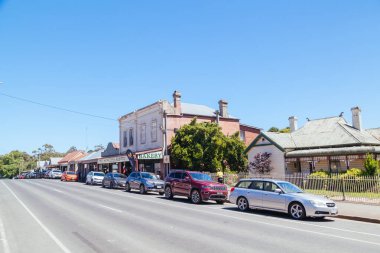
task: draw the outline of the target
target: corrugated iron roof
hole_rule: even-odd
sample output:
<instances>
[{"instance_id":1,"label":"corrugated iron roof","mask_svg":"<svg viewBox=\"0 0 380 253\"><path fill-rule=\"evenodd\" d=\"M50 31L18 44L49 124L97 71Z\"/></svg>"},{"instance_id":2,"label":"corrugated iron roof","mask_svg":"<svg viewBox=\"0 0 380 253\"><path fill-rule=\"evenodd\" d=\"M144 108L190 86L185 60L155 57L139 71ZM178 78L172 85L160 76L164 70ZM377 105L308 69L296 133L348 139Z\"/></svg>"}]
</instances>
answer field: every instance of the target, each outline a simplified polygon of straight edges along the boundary
<instances>
[{"instance_id":1,"label":"corrugated iron roof","mask_svg":"<svg viewBox=\"0 0 380 253\"><path fill-rule=\"evenodd\" d=\"M286 149L314 148L323 147L344 146L363 145L371 145L380 146L380 140L377 139L372 135L366 131L360 131L348 125L344 118L340 117L333 117L329 118L326 118L309 121L301 128L292 133L277 133L265 132L264 134L283 148Z\"/></svg>"}]
</instances>

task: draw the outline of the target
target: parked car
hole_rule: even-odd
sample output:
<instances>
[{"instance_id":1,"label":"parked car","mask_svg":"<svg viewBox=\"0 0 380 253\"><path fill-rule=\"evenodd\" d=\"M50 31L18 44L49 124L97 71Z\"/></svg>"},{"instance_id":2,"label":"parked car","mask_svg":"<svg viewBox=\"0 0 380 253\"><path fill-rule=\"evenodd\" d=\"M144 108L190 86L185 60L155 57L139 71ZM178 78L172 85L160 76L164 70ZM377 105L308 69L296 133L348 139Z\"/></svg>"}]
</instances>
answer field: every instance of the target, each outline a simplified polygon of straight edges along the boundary
<instances>
[{"instance_id":1,"label":"parked car","mask_svg":"<svg viewBox=\"0 0 380 253\"><path fill-rule=\"evenodd\" d=\"M120 188L125 188L126 176L123 174L114 172L112 173L107 173L104 177L102 183L102 187L109 187L110 189L117 188L122 187Z\"/></svg>"},{"instance_id":2,"label":"parked car","mask_svg":"<svg viewBox=\"0 0 380 253\"><path fill-rule=\"evenodd\" d=\"M90 185L98 184L102 184L103 178L104 180L105 174L102 172L98 172L92 171L88 173L86 177L86 184L92 184Z\"/></svg>"},{"instance_id":3,"label":"parked car","mask_svg":"<svg viewBox=\"0 0 380 253\"><path fill-rule=\"evenodd\" d=\"M71 171L67 171L63 172L61 177L61 181L78 181L78 176L75 172Z\"/></svg>"},{"instance_id":4,"label":"parked car","mask_svg":"<svg viewBox=\"0 0 380 253\"><path fill-rule=\"evenodd\" d=\"M51 170L47 170L44 174L44 178L49 178Z\"/></svg>"},{"instance_id":5,"label":"parked car","mask_svg":"<svg viewBox=\"0 0 380 253\"><path fill-rule=\"evenodd\" d=\"M214 200L219 204L223 204L227 199L228 195L228 191L226 185L213 181L209 175L200 172L188 171L173 171L166 177L165 182L165 197L168 199L172 199L175 195L181 196L185 196L189 198L194 204L198 204L203 201Z\"/></svg>"},{"instance_id":6,"label":"parked car","mask_svg":"<svg viewBox=\"0 0 380 253\"><path fill-rule=\"evenodd\" d=\"M317 217L322 219L327 216L336 216L338 213L338 209L335 202L325 197L305 193L296 186L286 181L282 181L266 179L244 179L239 181L237 185L231 189L230 198L230 202L236 204L241 211L246 211L250 208L262 209L287 213L294 219L298 220L307 217Z\"/></svg>"},{"instance_id":7,"label":"parked car","mask_svg":"<svg viewBox=\"0 0 380 253\"><path fill-rule=\"evenodd\" d=\"M62 175L62 172L59 170L51 170L49 173L49 178L52 179L60 179Z\"/></svg>"},{"instance_id":8,"label":"parked car","mask_svg":"<svg viewBox=\"0 0 380 253\"><path fill-rule=\"evenodd\" d=\"M21 179L25 179L27 174L30 172L22 172L19 176L18 178Z\"/></svg>"},{"instance_id":9,"label":"parked car","mask_svg":"<svg viewBox=\"0 0 380 253\"><path fill-rule=\"evenodd\" d=\"M144 194L147 192L157 192L161 195L165 194L164 193L164 187L165 183L164 181L159 179L155 174L147 172L132 172L127 179L126 182L125 188L127 192L131 191L132 190L139 190L140 194Z\"/></svg>"},{"instance_id":10,"label":"parked car","mask_svg":"<svg viewBox=\"0 0 380 253\"><path fill-rule=\"evenodd\" d=\"M30 173L26 174L25 178L28 179L35 179L36 177L36 172L28 172Z\"/></svg>"}]
</instances>

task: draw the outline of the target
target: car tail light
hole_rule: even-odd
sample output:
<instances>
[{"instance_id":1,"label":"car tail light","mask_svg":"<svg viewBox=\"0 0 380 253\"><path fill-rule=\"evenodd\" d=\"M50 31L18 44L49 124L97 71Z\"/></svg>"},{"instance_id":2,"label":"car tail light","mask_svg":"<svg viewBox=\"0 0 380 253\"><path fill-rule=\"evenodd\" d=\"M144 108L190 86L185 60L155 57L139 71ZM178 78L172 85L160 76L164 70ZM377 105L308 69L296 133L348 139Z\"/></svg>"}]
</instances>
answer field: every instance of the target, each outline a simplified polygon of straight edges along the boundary
<instances>
[{"instance_id":1,"label":"car tail light","mask_svg":"<svg viewBox=\"0 0 380 253\"><path fill-rule=\"evenodd\" d=\"M232 187L230 190L231 194L235 189L235 187Z\"/></svg>"}]
</instances>

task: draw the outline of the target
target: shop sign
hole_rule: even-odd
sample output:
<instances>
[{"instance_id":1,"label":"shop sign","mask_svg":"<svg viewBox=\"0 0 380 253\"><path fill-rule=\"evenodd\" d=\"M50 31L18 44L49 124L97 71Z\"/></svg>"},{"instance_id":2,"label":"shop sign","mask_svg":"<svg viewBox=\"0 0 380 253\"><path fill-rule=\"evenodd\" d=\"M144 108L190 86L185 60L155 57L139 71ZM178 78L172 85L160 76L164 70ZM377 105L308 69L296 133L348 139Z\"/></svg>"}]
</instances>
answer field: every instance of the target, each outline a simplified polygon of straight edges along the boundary
<instances>
[{"instance_id":1,"label":"shop sign","mask_svg":"<svg viewBox=\"0 0 380 253\"><path fill-rule=\"evenodd\" d=\"M117 157L113 157L100 159L98 162L98 164L102 164L115 163L129 161L129 160L128 156L119 156Z\"/></svg>"},{"instance_id":2,"label":"shop sign","mask_svg":"<svg viewBox=\"0 0 380 253\"><path fill-rule=\"evenodd\" d=\"M143 154L139 154L138 157L139 160L146 160L161 159L163 158L163 154L160 150L159 152L155 152Z\"/></svg>"},{"instance_id":3,"label":"shop sign","mask_svg":"<svg viewBox=\"0 0 380 253\"><path fill-rule=\"evenodd\" d=\"M170 162L170 156L169 155L165 155L164 157L164 161L162 161L166 164L169 164Z\"/></svg>"}]
</instances>

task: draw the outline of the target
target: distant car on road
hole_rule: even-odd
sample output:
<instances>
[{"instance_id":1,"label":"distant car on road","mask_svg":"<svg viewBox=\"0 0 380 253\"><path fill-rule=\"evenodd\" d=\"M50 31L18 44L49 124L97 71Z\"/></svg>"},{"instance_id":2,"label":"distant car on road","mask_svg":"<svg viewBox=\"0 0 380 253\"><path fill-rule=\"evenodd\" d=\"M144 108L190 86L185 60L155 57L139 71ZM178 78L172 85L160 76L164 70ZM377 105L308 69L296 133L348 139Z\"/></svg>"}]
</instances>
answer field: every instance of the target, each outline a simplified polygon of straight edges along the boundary
<instances>
[{"instance_id":1,"label":"distant car on road","mask_svg":"<svg viewBox=\"0 0 380 253\"><path fill-rule=\"evenodd\" d=\"M78 176L75 172L71 171L67 171L63 172L61 177L61 181L78 181Z\"/></svg>"},{"instance_id":2,"label":"distant car on road","mask_svg":"<svg viewBox=\"0 0 380 253\"><path fill-rule=\"evenodd\" d=\"M86 177L86 184L92 184L90 185L98 184L102 184L103 178L104 180L105 174L102 172L98 172L92 171L88 173Z\"/></svg>"},{"instance_id":3,"label":"distant car on road","mask_svg":"<svg viewBox=\"0 0 380 253\"><path fill-rule=\"evenodd\" d=\"M322 219L327 216L335 216L339 213L337 207L334 201L324 197L305 193L296 186L286 181L282 181L266 179L244 179L239 181L237 185L231 189L230 198L230 202L236 204L241 211L246 211L250 208L262 209L287 213L294 219L298 220L307 217L317 217Z\"/></svg>"},{"instance_id":4,"label":"distant car on road","mask_svg":"<svg viewBox=\"0 0 380 253\"><path fill-rule=\"evenodd\" d=\"M103 179L102 183L102 187L109 187L110 189L117 188L122 187L120 188L125 188L125 186L126 176L123 174L114 172L112 173L107 173Z\"/></svg>"},{"instance_id":5,"label":"distant car on road","mask_svg":"<svg viewBox=\"0 0 380 253\"><path fill-rule=\"evenodd\" d=\"M173 171L165 178L165 197L168 199L172 199L175 195L181 196L185 196L189 198L194 204L198 204L204 201L213 200L217 202L218 204L222 204L227 201L228 191L226 185L213 181L209 175L200 172L188 171Z\"/></svg>"},{"instance_id":6,"label":"distant car on road","mask_svg":"<svg viewBox=\"0 0 380 253\"><path fill-rule=\"evenodd\" d=\"M52 179L60 179L62 175L62 172L59 170L51 170L49 173L49 178Z\"/></svg>"},{"instance_id":7,"label":"distant car on road","mask_svg":"<svg viewBox=\"0 0 380 253\"><path fill-rule=\"evenodd\" d=\"M161 195L165 194L164 193L164 186L165 182L164 181L159 179L155 174L147 172L132 172L127 179L126 182L125 188L127 192L131 191L132 189L135 190L139 190L140 194L144 194L147 192L157 192Z\"/></svg>"}]
</instances>

